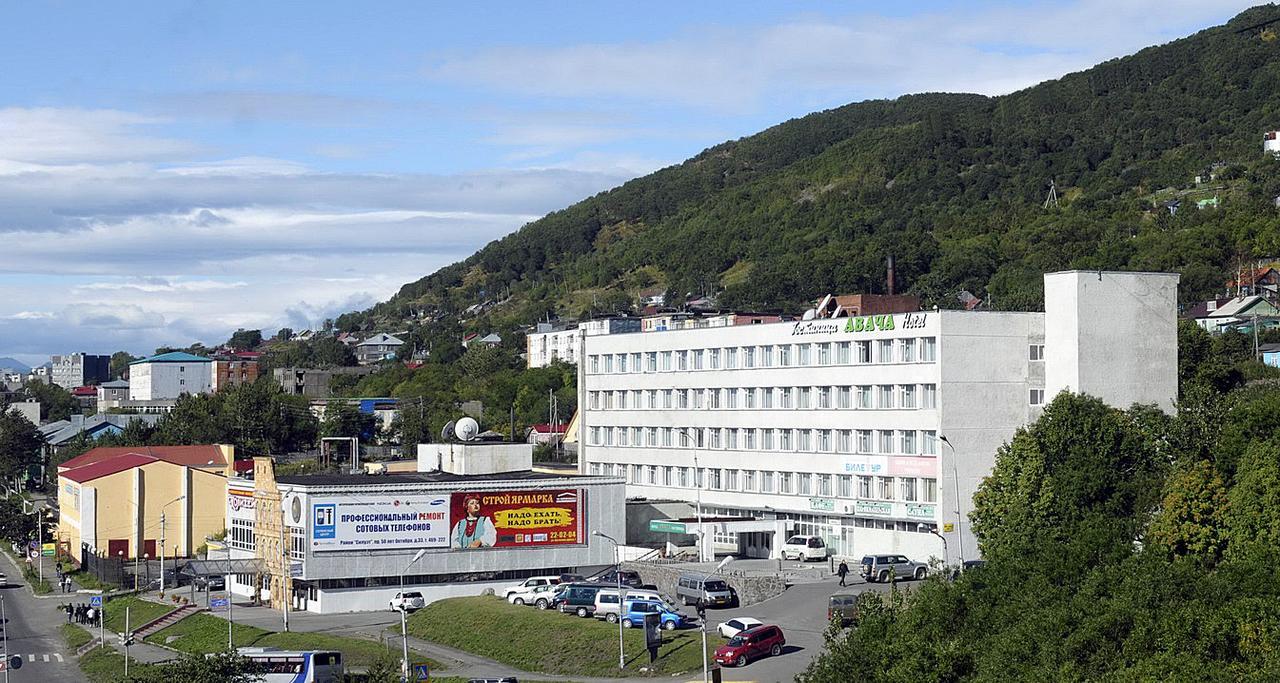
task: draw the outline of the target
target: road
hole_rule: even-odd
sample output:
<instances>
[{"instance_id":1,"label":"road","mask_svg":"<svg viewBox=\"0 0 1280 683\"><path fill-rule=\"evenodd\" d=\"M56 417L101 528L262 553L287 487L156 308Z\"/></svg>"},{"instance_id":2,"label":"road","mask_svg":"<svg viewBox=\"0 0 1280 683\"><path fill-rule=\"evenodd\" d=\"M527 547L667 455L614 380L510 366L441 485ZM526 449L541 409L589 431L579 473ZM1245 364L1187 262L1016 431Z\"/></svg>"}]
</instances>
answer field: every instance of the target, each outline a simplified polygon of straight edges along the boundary
<instances>
[{"instance_id":1,"label":"road","mask_svg":"<svg viewBox=\"0 0 1280 683\"><path fill-rule=\"evenodd\" d=\"M9 671L7 677L0 678L0 683L43 682L77 682L83 680L73 654L68 651L59 629L60 625L66 622L65 612L61 612L57 607L67 599L57 597L35 598L21 578L21 572L6 554L0 553L4 556L3 569L11 582L9 586L0 590L0 600L3 604L6 621L5 630L7 651L10 656L22 656L23 662L19 669Z\"/></svg>"}]
</instances>

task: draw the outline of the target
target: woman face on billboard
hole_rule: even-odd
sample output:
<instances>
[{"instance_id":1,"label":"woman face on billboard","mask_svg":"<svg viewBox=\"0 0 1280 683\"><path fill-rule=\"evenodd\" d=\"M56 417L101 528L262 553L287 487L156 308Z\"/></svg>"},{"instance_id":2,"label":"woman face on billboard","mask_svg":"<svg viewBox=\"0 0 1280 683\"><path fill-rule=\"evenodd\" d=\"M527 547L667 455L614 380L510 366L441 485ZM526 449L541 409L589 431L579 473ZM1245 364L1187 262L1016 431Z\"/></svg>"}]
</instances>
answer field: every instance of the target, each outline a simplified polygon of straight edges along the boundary
<instances>
[{"instance_id":1,"label":"woman face on billboard","mask_svg":"<svg viewBox=\"0 0 1280 683\"><path fill-rule=\"evenodd\" d=\"M473 518L478 517L481 509L480 498L472 496L474 497L468 497L465 501L465 507L467 518Z\"/></svg>"}]
</instances>

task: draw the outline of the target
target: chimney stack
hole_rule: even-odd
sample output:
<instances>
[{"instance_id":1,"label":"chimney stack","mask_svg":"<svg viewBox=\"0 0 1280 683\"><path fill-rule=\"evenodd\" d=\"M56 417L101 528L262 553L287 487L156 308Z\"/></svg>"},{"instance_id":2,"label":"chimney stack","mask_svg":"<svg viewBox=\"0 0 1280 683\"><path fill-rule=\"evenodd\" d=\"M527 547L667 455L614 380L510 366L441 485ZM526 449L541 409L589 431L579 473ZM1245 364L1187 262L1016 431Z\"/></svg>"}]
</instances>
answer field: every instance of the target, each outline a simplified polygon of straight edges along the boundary
<instances>
[{"instance_id":1,"label":"chimney stack","mask_svg":"<svg viewBox=\"0 0 1280 683\"><path fill-rule=\"evenodd\" d=\"M887 295L892 296L895 294L895 262L894 257L891 253L887 258Z\"/></svg>"}]
</instances>

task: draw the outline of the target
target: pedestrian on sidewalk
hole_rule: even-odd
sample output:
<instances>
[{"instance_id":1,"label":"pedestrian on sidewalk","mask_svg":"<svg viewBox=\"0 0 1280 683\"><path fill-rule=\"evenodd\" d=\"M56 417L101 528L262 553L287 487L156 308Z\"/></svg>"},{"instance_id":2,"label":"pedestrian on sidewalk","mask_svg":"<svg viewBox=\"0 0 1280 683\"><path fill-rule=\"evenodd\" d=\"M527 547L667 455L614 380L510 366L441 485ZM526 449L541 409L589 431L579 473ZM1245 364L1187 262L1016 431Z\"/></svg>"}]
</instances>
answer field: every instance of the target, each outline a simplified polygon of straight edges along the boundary
<instances>
[{"instance_id":1,"label":"pedestrian on sidewalk","mask_svg":"<svg viewBox=\"0 0 1280 683\"><path fill-rule=\"evenodd\" d=\"M698 615L699 619L705 623L706 613L706 602L703 597L699 597L695 604L695 608Z\"/></svg>"},{"instance_id":2,"label":"pedestrian on sidewalk","mask_svg":"<svg viewBox=\"0 0 1280 683\"><path fill-rule=\"evenodd\" d=\"M67 621L68 625L72 623L73 611L73 606L70 602L62 606L62 608L66 613Z\"/></svg>"},{"instance_id":3,"label":"pedestrian on sidewalk","mask_svg":"<svg viewBox=\"0 0 1280 683\"><path fill-rule=\"evenodd\" d=\"M846 586L846 577L849 572L849 568L847 564L844 560L841 560L837 570L837 574L840 580L839 585L843 587Z\"/></svg>"},{"instance_id":4,"label":"pedestrian on sidewalk","mask_svg":"<svg viewBox=\"0 0 1280 683\"><path fill-rule=\"evenodd\" d=\"M91 626L96 626L96 619L97 611L93 607L89 607L86 614L87 620L87 624Z\"/></svg>"}]
</instances>

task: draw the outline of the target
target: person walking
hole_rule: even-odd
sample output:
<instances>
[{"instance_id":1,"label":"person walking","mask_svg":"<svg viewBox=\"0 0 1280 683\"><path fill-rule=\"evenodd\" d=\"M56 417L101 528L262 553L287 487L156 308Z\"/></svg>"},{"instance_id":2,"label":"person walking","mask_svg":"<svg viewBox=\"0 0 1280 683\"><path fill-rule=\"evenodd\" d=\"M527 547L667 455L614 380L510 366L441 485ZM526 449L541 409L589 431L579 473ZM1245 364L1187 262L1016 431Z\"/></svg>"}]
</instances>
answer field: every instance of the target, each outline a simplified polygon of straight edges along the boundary
<instances>
[{"instance_id":1,"label":"person walking","mask_svg":"<svg viewBox=\"0 0 1280 683\"><path fill-rule=\"evenodd\" d=\"M847 564L844 560L841 560L837 570L837 574L840 580L839 585L843 587L846 586L846 577L849 572L849 568Z\"/></svg>"},{"instance_id":2,"label":"person walking","mask_svg":"<svg viewBox=\"0 0 1280 683\"><path fill-rule=\"evenodd\" d=\"M705 622L706 614L706 603L703 597L700 596L695 603L695 608L699 618L701 621Z\"/></svg>"},{"instance_id":3,"label":"person walking","mask_svg":"<svg viewBox=\"0 0 1280 683\"><path fill-rule=\"evenodd\" d=\"M68 603L63 606L64 611L66 612L67 624L72 624L73 609L73 605L70 603Z\"/></svg>"},{"instance_id":4,"label":"person walking","mask_svg":"<svg viewBox=\"0 0 1280 683\"><path fill-rule=\"evenodd\" d=\"M86 623L90 626L95 626L97 625L95 620L97 611L92 607L88 607L86 614Z\"/></svg>"}]
</instances>

